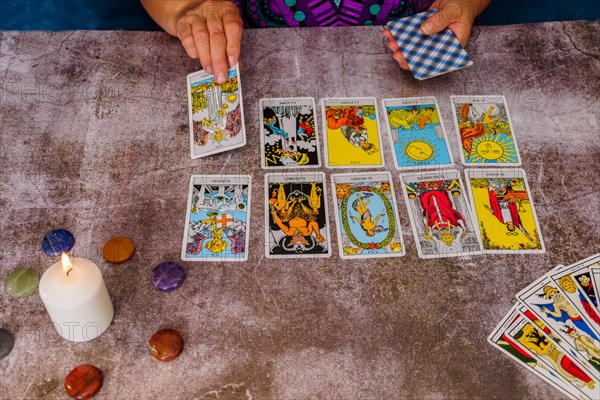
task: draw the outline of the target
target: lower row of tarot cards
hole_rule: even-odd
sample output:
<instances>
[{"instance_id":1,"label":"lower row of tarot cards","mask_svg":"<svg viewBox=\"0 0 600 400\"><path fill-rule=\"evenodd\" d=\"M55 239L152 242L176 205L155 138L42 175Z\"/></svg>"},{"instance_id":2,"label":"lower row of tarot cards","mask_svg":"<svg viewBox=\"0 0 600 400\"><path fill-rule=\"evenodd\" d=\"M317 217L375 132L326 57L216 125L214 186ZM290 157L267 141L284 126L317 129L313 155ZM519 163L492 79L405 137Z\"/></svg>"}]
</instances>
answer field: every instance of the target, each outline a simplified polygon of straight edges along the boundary
<instances>
[{"instance_id":1,"label":"lower row of tarot cards","mask_svg":"<svg viewBox=\"0 0 600 400\"><path fill-rule=\"evenodd\" d=\"M401 174L402 196L406 204L419 256L429 258L475 255L483 253L543 253L545 249L525 173L520 169L470 169L466 172L467 186L463 185L460 174L453 170ZM252 178L246 175L214 176L196 175L191 178L186 213L186 220L181 257L188 261L246 261L250 247L258 247L260 237L250 224L250 216L257 214L250 205ZM296 257L300 258L327 257L333 254L326 179L324 172L316 172L266 173L264 182L265 202L264 253L269 258ZM330 176L340 258L346 259L403 256L405 248L392 176L388 171L369 171L364 173L334 174Z\"/></svg>"},{"instance_id":2,"label":"lower row of tarot cards","mask_svg":"<svg viewBox=\"0 0 600 400\"><path fill-rule=\"evenodd\" d=\"M600 253L588 258L569 266L559 265L516 294L517 302L488 337L488 342L507 356L551 385L565 395L573 399L600 399L600 309L598 304L600 279Z\"/></svg>"}]
</instances>

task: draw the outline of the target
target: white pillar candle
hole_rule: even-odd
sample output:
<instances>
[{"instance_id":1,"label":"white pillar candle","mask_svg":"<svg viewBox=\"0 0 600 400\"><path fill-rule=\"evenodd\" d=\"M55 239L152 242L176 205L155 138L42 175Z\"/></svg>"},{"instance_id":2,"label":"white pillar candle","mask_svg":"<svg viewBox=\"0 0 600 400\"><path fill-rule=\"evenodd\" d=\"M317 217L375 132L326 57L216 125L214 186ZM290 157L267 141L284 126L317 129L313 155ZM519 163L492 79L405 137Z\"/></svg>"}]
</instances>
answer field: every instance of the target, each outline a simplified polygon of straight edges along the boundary
<instances>
[{"instance_id":1,"label":"white pillar candle","mask_svg":"<svg viewBox=\"0 0 600 400\"><path fill-rule=\"evenodd\" d=\"M71 264L68 255L63 253L62 259L46 270L42 276L39 285L39 292L42 300L58 333L66 339L76 342L83 342L91 340L102 334L111 324L114 314L113 306L101 273L97 265L85 259L79 258L74 258Z\"/></svg>"}]
</instances>

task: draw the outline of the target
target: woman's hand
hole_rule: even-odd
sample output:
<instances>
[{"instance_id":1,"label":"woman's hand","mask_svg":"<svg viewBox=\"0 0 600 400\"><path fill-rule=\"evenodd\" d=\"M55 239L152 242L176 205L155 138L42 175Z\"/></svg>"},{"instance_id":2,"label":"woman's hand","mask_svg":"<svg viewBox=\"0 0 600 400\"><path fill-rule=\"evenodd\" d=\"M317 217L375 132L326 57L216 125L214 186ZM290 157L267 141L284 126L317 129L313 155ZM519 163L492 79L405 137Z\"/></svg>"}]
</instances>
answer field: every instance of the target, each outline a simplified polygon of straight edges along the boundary
<instances>
[{"instance_id":1,"label":"woman's hand","mask_svg":"<svg viewBox=\"0 0 600 400\"><path fill-rule=\"evenodd\" d=\"M435 0L429 8L439 10L426 20L421 26L421 32L427 35L435 34L448 27L454 34L462 46L465 47L470 37L472 27L475 19L489 4L491 0ZM389 48L391 49L393 58L397 61L401 68L408 70L409 67L397 44L390 31L386 29L383 34Z\"/></svg>"},{"instance_id":2,"label":"woman's hand","mask_svg":"<svg viewBox=\"0 0 600 400\"><path fill-rule=\"evenodd\" d=\"M239 10L231 0L205 0L201 1L187 0L142 0L142 4L154 20L168 33L179 38L188 55L194 59L198 59L206 72L214 74L217 83L224 83L227 79L228 65L235 65L238 61L240 53L242 34L242 19Z\"/></svg>"}]
</instances>

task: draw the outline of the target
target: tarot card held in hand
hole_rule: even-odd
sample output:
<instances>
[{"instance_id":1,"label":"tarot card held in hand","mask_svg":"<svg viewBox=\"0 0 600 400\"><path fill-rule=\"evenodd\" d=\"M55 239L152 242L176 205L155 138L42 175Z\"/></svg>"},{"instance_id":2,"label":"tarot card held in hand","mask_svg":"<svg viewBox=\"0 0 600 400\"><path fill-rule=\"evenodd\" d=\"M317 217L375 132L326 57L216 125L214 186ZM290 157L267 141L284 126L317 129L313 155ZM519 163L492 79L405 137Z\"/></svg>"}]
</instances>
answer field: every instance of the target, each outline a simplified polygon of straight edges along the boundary
<instances>
[{"instance_id":1,"label":"tarot card held in hand","mask_svg":"<svg viewBox=\"0 0 600 400\"><path fill-rule=\"evenodd\" d=\"M403 256L405 252L394 193L392 179L389 172L368 172L370 173L347 174L337 174L332 176L333 189L336 200L335 205L340 254L341 259Z\"/></svg>"},{"instance_id":2,"label":"tarot card held in hand","mask_svg":"<svg viewBox=\"0 0 600 400\"><path fill-rule=\"evenodd\" d=\"M188 75L187 80L189 115L191 158L198 158L244 146L246 142L241 90L238 65L229 68L228 79L224 84L217 84L214 80L214 76L203 71L196 72Z\"/></svg>"},{"instance_id":3,"label":"tarot card held in hand","mask_svg":"<svg viewBox=\"0 0 600 400\"><path fill-rule=\"evenodd\" d=\"M471 203L482 238L484 253L545 253L545 248L524 170L520 169L487 170L479 169L468 169L465 171L467 183L471 193Z\"/></svg>"},{"instance_id":4,"label":"tarot card held in hand","mask_svg":"<svg viewBox=\"0 0 600 400\"><path fill-rule=\"evenodd\" d=\"M268 169L315 167L320 167L319 150L319 143L315 118L315 103L313 98L284 98L280 99L261 99L259 106L261 118L261 139L262 149L261 153L262 167Z\"/></svg>"},{"instance_id":5,"label":"tarot card held in hand","mask_svg":"<svg viewBox=\"0 0 600 400\"><path fill-rule=\"evenodd\" d=\"M493 331L488 338L488 342L512 360L523 366L551 385L565 395L573 399L588 399L588 397L581 393L564 377L556 371L556 367L552 368L548 368L536 358L532 350L525 347L511 334L519 324L523 324L525 318L520 314L521 304L517 303ZM531 334L533 332L540 333L535 327L531 326L525 329ZM543 345L547 347L549 343L542 341ZM521 334L518 338L528 339ZM539 338L540 334L533 337Z\"/></svg>"},{"instance_id":6,"label":"tarot card held in hand","mask_svg":"<svg viewBox=\"0 0 600 400\"><path fill-rule=\"evenodd\" d=\"M600 377L600 360L596 357L600 342L600 335L593 328L586 315L580 313L559 286L549 277L561 271L559 266L545 275L539 278L523 290L516 294L516 298L526 307L530 310L535 320L544 325L552 332L552 337L560 343L561 347L577 358L588 373L590 373L597 381Z\"/></svg>"},{"instance_id":7,"label":"tarot card held in hand","mask_svg":"<svg viewBox=\"0 0 600 400\"><path fill-rule=\"evenodd\" d=\"M348 167L363 168L383 167L384 161L378 124L376 98L331 98L322 100L323 120L325 124L325 150L326 166L332 168Z\"/></svg>"},{"instance_id":8,"label":"tarot card held in hand","mask_svg":"<svg viewBox=\"0 0 600 400\"><path fill-rule=\"evenodd\" d=\"M304 173L269 173L265 175L266 207L265 256L271 258L302 257L306 258L331 256L331 252L327 210L326 205L327 201L326 188L324 184L324 174L320 172L306 172Z\"/></svg>"},{"instance_id":9,"label":"tarot card held in hand","mask_svg":"<svg viewBox=\"0 0 600 400\"><path fill-rule=\"evenodd\" d=\"M191 176L189 195L186 210L186 221L182 251L182 261L245 261L248 257L248 228L250 212L251 176L241 175L202 176Z\"/></svg>"},{"instance_id":10,"label":"tarot card held in hand","mask_svg":"<svg viewBox=\"0 0 600 400\"><path fill-rule=\"evenodd\" d=\"M387 99L382 101L385 112L386 126L389 132L396 169L401 170L416 168L424 168L448 166L454 164L449 149L448 142L444 127L438 112L439 108L435 97L423 97L421 98Z\"/></svg>"},{"instance_id":11,"label":"tarot card held in hand","mask_svg":"<svg viewBox=\"0 0 600 400\"><path fill-rule=\"evenodd\" d=\"M477 227L473 221L466 197L466 193L458 172L454 170L449 170L444 172L437 172L409 173L401 175L404 194L419 256L423 258L436 258L480 254L482 250L481 241Z\"/></svg>"},{"instance_id":12,"label":"tarot card held in hand","mask_svg":"<svg viewBox=\"0 0 600 400\"><path fill-rule=\"evenodd\" d=\"M519 166L521 163L516 140L506 101L503 96L496 95L494 96L452 96L451 100L455 125L458 135L459 142L462 146L461 157L463 165L509 166Z\"/></svg>"}]
</instances>

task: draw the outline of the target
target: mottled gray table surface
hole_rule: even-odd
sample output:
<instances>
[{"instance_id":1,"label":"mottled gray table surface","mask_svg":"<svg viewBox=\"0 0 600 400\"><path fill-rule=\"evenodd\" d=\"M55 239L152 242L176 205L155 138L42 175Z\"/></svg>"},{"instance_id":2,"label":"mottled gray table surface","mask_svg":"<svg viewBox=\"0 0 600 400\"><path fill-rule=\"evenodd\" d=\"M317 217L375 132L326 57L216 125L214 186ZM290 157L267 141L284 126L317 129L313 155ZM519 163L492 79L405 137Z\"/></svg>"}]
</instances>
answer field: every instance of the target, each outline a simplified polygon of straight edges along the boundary
<instances>
[{"instance_id":1,"label":"mottled gray table surface","mask_svg":"<svg viewBox=\"0 0 600 400\"><path fill-rule=\"evenodd\" d=\"M508 398L557 399L561 394L487 344L486 337L515 301L514 294L558 263L569 264L599 251L600 123L600 24L594 21L476 28L467 49L475 63L471 68L422 82L401 71L383 47L379 28L288 29L247 31L244 38L242 82L248 143L244 148L202 159L190 160L185 78L198 64L187 58L177 40L159 32L126 32L0 33L1 118L0 245L0 280L16 267L32 267L41 273L55 260L41 253L40 240L49 229L68 228L77 238L75 252L99 264L117 312L109 331L89 343L69 343L57 335L37 294L17 301L0 289L0 326L14 333L17 342L10 356L0 361L0 399L64 399L63 379L74 366L90 362L102 369L106 378L98 399L375 399ZM418 258L404 203L398 207L408 253L404 258L341 262L336 249L332 258L306 261L281 261L264 259L264 209L263 172L259 166L258 98L272 96L371 96L379 98L433 95L438 98L456 160L459 148L452 127L449 100L455 94L503 94L507 99L547 248L545 255L482 256L425 261ZM149 279L152 268L161 261L179 259L190 174L241 173L253 175L252 246L246 263L183 264L188 274L184 287L169 294L156 292ZM186 340L183 354L174 362L162 363L149 356L146 342L157 329L177 328ZM133 238L138 250L133 260L117 267L104 262L100 251L106 239L123 234Z\"/></svg>"}]
</instances>

